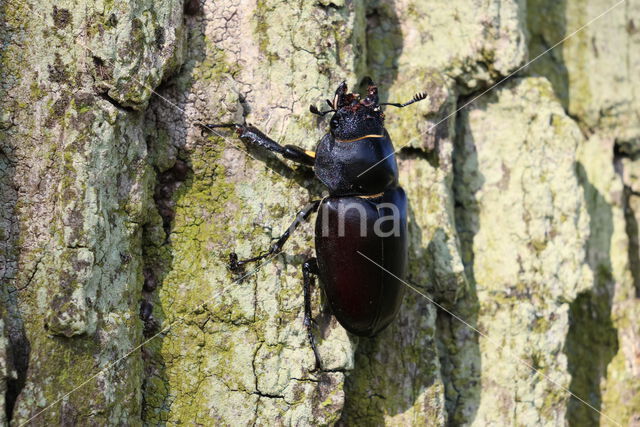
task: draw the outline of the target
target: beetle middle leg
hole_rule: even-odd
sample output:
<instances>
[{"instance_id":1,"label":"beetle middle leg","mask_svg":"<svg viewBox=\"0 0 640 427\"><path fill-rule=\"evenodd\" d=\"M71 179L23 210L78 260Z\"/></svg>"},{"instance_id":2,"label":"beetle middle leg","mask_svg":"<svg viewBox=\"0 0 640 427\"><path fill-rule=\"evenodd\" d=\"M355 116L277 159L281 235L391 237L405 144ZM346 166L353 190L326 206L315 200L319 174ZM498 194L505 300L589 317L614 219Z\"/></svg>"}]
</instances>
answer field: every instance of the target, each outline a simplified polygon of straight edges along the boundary
<instances>
[{"instance_id":1,"label":"beetle middle leg","mask_svg":"<svg viewBox=\"0 0 640 427\"><path fill-rule=\"evenodd\" d=\"M304 165L313 166L315 162L315 152L305 150L299 147L292 145L288 145L282 146L255 127L251 125L228 123L230 124L207 124L195 123L203 130L201 132L210 131L214 128L233 128L242 141L249 144L259 146L276 153L280 154L285 158Z\"/></svg>"},{"instance_id":2,"label":"beetle middle leg","mask_svg":"<svg viewBox=\"0 0 640 427\"><path fill-rule=\"evenodd\" d=\"M301 223L309 218L310 214L316 211L320 204L321 200L316 200L307 204L297 215L294 221L288 228L269 249L269 250L257 256L243 260L238 260L237 254L231 252L230 256L229 269L233 271L240 271L244 265L253 262L259 261L273 254L279 253L286 242Z\"/></svg>"},{"instance_id":3,"label":"beetle middle leg","mask_svg":"<svg viewBox=\"0 0 640 427\"><path fill-rule=\"evenodd\" d=\"M304 308L304 325L307 331L307 335L315 357L315 366L314 371L321 369L321 360L316 345L315 338L313 334L312 327L313 320L311 306L311 288L315 282L315 276L319 274L318 264L316 258L311 258L304 262L302 269L303 273Z\"/></svg>"}]
</instances>

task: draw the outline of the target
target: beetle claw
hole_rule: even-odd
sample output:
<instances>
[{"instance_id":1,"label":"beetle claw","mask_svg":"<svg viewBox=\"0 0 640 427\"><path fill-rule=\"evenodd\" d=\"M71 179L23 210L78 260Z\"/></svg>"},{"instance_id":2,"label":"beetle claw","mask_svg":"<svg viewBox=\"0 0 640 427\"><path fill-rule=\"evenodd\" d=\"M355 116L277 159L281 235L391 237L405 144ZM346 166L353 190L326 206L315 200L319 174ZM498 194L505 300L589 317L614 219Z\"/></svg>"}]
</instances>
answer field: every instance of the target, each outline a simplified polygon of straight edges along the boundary
<instances>
[{"instance_id":1,"label":"beetle claw","mask_svg":"<svg viewBox=\"0 0 640 427\"><path fill-rule=\"evenodd\" d=\"M238 257L236 253L234 252L233 252L229 254L229 260L228 269L233 272L237 273L242 271L242 264L238 261Z\"/></svg>"},{"instance_id":2,"label":"beetle claw","mask_svg":"<svg viewBox=\"0 0 640 427\"><path fill-rule=\"evenodd\" d=\"M326 114L337 111L335 109L331 109L326 111L321 111L314 105L310 105L309 111L314 114L323 117L324 117Z\"/></svg>"},{"instance_id":3,"label":"beetle claw","mask_svg":"<svg viewBox=\"0 0 640 427\"><path fill-rule=\"evenodd\" d=\"M322 371L322 365L318 355L314 353L315 359L315 363L314 367L311 371L312 373L316 373L317 372Z\"/></svg>"},{"instance_id":4,"label":"beetle claw","mask_svg":"<svg viewBox=\"0 0 640 427\"><path fill-rule=\"evenodd\" d=\"M196 126L200 128L201 132L201 137L205 137L206 135L207 129L206 125L205 125L201 123L195 123L194 126Z\"/></svg>"}]
</instances>

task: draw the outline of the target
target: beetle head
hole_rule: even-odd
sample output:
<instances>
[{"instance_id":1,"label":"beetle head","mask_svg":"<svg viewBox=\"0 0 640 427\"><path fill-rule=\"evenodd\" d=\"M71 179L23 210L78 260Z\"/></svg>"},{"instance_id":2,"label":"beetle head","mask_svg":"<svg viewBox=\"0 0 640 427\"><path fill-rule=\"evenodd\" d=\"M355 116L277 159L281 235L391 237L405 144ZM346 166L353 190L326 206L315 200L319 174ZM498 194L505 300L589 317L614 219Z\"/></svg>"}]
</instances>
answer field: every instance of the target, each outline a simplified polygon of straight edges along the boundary
<instances>
[{"instance_id":1,"label":"beetle head","mask_svg":"<svg viewBox=\"0 0 640 427\"><path fill-rule=\"evenodd\" d=\"M333 101L327 101L330 105L334 113L330 122L330 127L332 135L338 140L350 140L373 134L381 136L384 132L384 116L379 105L378 92L377 87L370 78L366 77L364 81L367 85L367 95L364 99L360 99L360 94L347 93L347 84L343 81L337 88Z\"/></svg>"}]
</instances>

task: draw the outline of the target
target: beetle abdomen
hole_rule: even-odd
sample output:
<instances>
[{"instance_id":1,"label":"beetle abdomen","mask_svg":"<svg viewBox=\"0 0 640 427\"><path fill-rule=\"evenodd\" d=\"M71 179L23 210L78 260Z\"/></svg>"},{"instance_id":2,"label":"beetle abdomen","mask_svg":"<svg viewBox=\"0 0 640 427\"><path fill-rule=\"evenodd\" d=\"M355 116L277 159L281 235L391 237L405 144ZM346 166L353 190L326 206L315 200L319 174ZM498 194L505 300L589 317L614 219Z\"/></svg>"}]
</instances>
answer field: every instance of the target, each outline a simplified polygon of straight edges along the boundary
<instances>
[{"instance_id":1,"label":"beetle abdomen","mask_svg":"<svg viewBox=\"0 0 640 427\"><path fill-rule=\"evenodd\" d=\"M406 286L393 275L403 279L406 271L407 245L406 213L407 203L405 194L401 187L394 187L377 198L369 199L357 197L330 197L324 200L320 207L316 223L316 248L320 279L333 313L343 327L352 333L362 336L373 336L385 328L395 317L400 307ZM388 270L392 275L375 265L373 261Z\"/></svg>"}]
</instances>

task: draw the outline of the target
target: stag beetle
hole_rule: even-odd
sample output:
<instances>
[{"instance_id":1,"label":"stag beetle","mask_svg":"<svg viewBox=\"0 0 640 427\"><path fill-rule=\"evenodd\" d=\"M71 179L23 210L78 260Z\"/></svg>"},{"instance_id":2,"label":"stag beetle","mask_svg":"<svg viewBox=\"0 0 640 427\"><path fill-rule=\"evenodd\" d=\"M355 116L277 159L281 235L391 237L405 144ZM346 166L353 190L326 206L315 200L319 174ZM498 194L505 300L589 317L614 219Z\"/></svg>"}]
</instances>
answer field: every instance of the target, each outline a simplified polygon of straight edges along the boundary
<instances>
[{"instance_id":1,"label":"stag beetle","mask_svg":"<svg viewBox=\"0 0 640 427\"><path fill-rule=\"evenodd\" d=\"M407 264L407 201L405 193L398 183L398 170L392 142L384 126L384 114L380 106L388 105L401 108L427 98L425 93L418 93L410 101L403 103L379 103L378 88L369 77L364 79L368 95L362 100L359 94L348 93L344 80L337 88L333 101L327 100L330 109L322 112L312 105L309 112L322 117L331 112L330 131L321 139L314 153L293 145L282 146L253 126L244 124L198 124L204 132L213 128L233 128L243 142L275 152L290 160L313 168L316 176L329 189L329 196L309 203L300 211L292 224L265 253L240 261L235 253L230 254L230 270L239 272L246 264L258 261L281 251L284 244L301 222L307 220L312 213L318 211L315 229L315 246L317 258L312 258L303 263L304 321L309 341L316 359L316 369L320 368L320 359L312 330L310 291L315 275L319 276L322 288L333 314L346 330L358 336L372 337L387 327L399 310L405 289L399 278L404 278ZM373 264L372 260L393 274L386 273Z\"/></svg>"}]
</instances>

